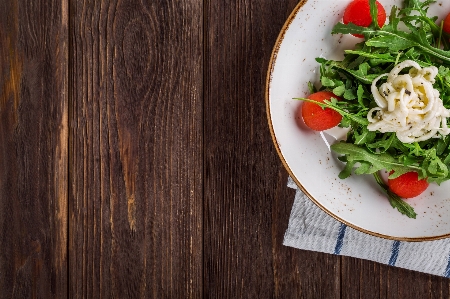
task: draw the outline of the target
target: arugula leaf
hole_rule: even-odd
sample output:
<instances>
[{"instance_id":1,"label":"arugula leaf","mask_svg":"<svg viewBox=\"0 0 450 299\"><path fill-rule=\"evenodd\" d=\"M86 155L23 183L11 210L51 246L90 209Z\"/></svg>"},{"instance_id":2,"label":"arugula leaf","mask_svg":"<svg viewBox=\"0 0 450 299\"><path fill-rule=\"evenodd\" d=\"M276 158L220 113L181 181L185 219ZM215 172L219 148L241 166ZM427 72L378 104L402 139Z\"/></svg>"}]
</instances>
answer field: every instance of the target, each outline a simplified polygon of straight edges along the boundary
<instances>
[{"instance_id":1,"label":"arugula leaf","mask_svg":"<svg viewBox=\"0 0 450 299\"><path fill-rule=\"evenodd\" d=\"M334 88L332 92L336 95L338 96L342 96L343 95L345 91L345 86L343 85L341 85L339 86L335 88Z\"/></svg>"},{"instance_id":2,"label":"arugula leaf","mask_svg":"<svg viewBox=\"0 0 450 299\"><path fill-rule=\"evenodd\" d=\"M391 12L389 18L389 23L393 30L397 31L398 25L400 20L399 19L396 15L397 11L397 7L395 6L394 5L391 9Z\"/></svg>"},{"instance_id":3,"label":"arugula leaf","mask_svg":"<svg viewBox=\"0 0 450 299\"><path fill-rule=\"evenodd\" d=\"M384 169L388 171L394 170L396 177L407 172L414 171L418 172L421 171L421 167L413 166L414 165L406 166L390 155L386 153L378 154L371 153L359 146L354 144L343 142L342 142L331 145L331 149L336 152L340 154L345 155L348 162L352 162L369 163L370 167L360 174L364 173L371 174Z\"/></svg>"},{"instance_id":4,"label":"arugula leaf","mask_svg":"<svg viewBox=\"0 0 450 299\"><path fill-rule=\"evenodd\" d=\"M372 149L376 149L379 151L377 152L383 153L387 151L391 146L396 137L396 135L392 133L386 133L388 134L384 134L382 138L379 140L373 143L367 144L367 147Z\"/></svg>"},{"instance_id":5,"label":"arugula leaf","mask_svg":"<svg viewBox=\"0 0 450 299\"><path fill-rule=\"evenodd\" d=\"M372 19L372 26L375 26L376 29L380 29L380 27L378 23L378 9L376 4L376 0L369 0L370 12Z\"/></svg>"},{"instance_id":6,"label":"arugula leaf","mask_svg":"<svg viewBox=\"0 0 450 299\"><path fill-rule=\"evenodd\" d=\"M364 75L362 75L360 71L355 71L347 69L345 69L346 72L350 74L355 78L362 82L363 83L367 84L371 84L373 80L377 77L378 77L378 74Z\"/></svg>"},{"instance_id":7,"label":"arugula leaf","mask_svg":"<svg viewBox=\"0 0 450 299\"><path fill-rule=\"evenodd\" d=\"M395 23L386 25L381 29L377 30L369 27L368 28L355 25L352 23L345 24L339 23L333 27L332 34L342 33L345 34L359 34L367 36L374 36L366 41L366 46L388 48L389 50L394 52L407 49L412 47L416 47L426 53L446 62L450 62L450 51L441 50L430 45L427 39L425 31L421 29L413 30L412 32L408 33L400 31L394 27Z\"/></svg>"},{"instance_id":8,"label":"arugula leaf","mask_svg":"<svg viewBox=\"0 0 450 299\"><path fill-rule=\"evenodd\" d=\"M366 108L364 103L363 100L364 90L362 86L363 85L358 85L357 93L357 97L359 105L364 108Z\"/></svg>"},{"instance_id":9,"label":"arugula leaf","mask_svg":"<svg viewBox=\"0 0 450 299\"><path fill-rule=\"evenodd\" d=\"M418 45L417 44L417 43L413 41L406 38L401 38L401 33L387 35L385 35L374 37L365 42L368 46L379 47L385 47L394 52L410 48Z\"/></svg>"},{"instance_id":10,"label":"arugula leaf","mask_svg":"<svg viewBox=\"0 0 450 299\"><path fill-rule=\"evenodd\" d=\"M356 99L357 97L354 93L352 89L347 89L346 91L345 89L344 95L343 95L345 99L350 100Z\"/></svg>"},{"instance_id":11,"label":"arugula leaf","mask_svg":"<svg viewBox=\"0 0 450 299\"><path fill-rule=\"evenodd\" d=\"M352 34L369 35L374 34L378 31L375 29L373 29L369 27L364 27L358 26L352 23L345 24L341 23L337 23L333 28L331 32L333 34L339 34L337 33L346 34Z\"/></svg>"},{"instance_id":12,"label":"arugula leaf","mask_svg":"<svg viewBox=\"0 0 450 299\"><path fill-rule=\"evenodd\" d=\"M345 50L345 53L348 54L353 54L358 55L364 57L375 59L379 59L388 62L394 62L395 60L390 53L376 53L360 51L350 50Z\"/></svg>"},{"instance_id":13,"label":"arugula leaf","mask_svg":"<svg viewBox=\"0 0 450 299\"><path fill-rule=\"evenodd\" d=\"M426 157L423 163L424 164L424 168L426 168L428 173L432 174L435 177L439 177L446 178L449 174L447 166L443 163L439 157L437 156L435 147L433 147L425 153Z\"/></svg>"},{"instance_id":14,"label":"arugula leaf","mask_svg":"<svg viewBox=\"0 0 450 299\"><path fill-rule=\"evenodd\" d=\"M340 179L344 179L350 176L352 172L353 168L354 164L355 166L356 161L345 161L346 163L344 169L340 172L338 176Z\"/></svg>"},{"instance_id":15,"label":"arugula leaf","mask_svg":"<svg viewBox=\"0 0 450 299\"><path fill-rule=\"evenodd\" d=\"M399 157L399 161L402 161L403 165L407 166L409 165L418 163L418 159L416 157L409 155L402 155Z\"/></svg>"},{"instance_id":16,"label":"arugula leaf","mask_svg":"<svg viewBox=\"0 0 450 299\"><path fill-rule=\"evenodd\" d=\"M341 66L348 70L353 69L366 61L366 57L362 56L356 56L356 59L353 54L352 56L354 57L352 61L350 61L347 65L343 63L342 64ZM344 60L345 62L345 59Z\"/></svg>"},{"instance_id":17,"label":"arugula leaf","mask_svg":"<svg viewBox=\"0 0 450 299\"><path fill-rule=\"evenodd\" d=\"M362 132L360 135L355 129L354 136L355 134L355 140L354 144L356 145L360 145L372 142L375 138L376 136L376 132L367 130L367 127L363 127Z\"/></svg>"},{"instance_id":18,"label":"arugula leaf","mask_svg":"<svg viewBox=\"0 0 450 299\"><path fill-rule=\"evenodd\" d=\"M370 68L369 64L366 62L361 64L360 64L358 68L359 73L364 76L366 76L368 72L368 71Z\"/></svg>"},{"instance_id":19,"label":"arugula leaf","mask_svg":"<svg viewBox=\"0 0 450 299\"><path fill-rule=\"evenodd\" d=\"M327 77L323 76L321 79L322 85L327 87L331 87L335 86L335 84L333 80Z\"/></svg>"},{"instance_id":20,"label":"arugula leaf","mask_svg":"<svg viewBox=\"0 0 450 299\"><path fill-rule=\"evenodd\" d=\"M447 148L448 148L450 140L449 136L445 136L444 138L438 140L436 147L436 155L442 155Z\"/></svg>"},{"instance_id":21,"label":"arugula leaf","mask_svg":"<svg viewBox=\"0 0 450 299\"><path fill-rule=\"evenodd\" d=\"M317 92L317 90L315 86L314 86L312 82L308 82L308 87L310 94L312 94L316 92Z\"/></svg>"}]
</instances>

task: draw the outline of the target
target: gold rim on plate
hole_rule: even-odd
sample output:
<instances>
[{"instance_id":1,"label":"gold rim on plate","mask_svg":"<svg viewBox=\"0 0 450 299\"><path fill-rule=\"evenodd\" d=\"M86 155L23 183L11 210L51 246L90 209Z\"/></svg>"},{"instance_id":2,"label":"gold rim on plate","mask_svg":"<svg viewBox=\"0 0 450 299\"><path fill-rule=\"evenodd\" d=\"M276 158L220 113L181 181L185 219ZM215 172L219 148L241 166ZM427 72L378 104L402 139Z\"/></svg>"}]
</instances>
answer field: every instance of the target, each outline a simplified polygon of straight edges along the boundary
<instances>
[{"instance_id":1,"label":"gold rim on plate","mask_svg":"<svg viewBox=\"0 0 450 299\"><path fill-rule=\"evenodd\" d=\"M328 210L306 190L296 177L288 165L281 151L277 142L272 123L269 98L269 90L272 79L272 75L278 52L287 30L303 6L309 0L301 0L293 10L284 24L280 32L273 48L269 64L266 80L265 97L267 116L268 123L273 143L280 158L284 166L293 180L294 180L297 185L308 197L311 200L320 208L330 216L352 228L357 230L374 236L392 240L416 242L437 240L450 237L450 233L438 236L430 237L416 237L412 238L408 237L395 237L374 232L364 229L346 221Z\"/></svg>"}]
</instances>

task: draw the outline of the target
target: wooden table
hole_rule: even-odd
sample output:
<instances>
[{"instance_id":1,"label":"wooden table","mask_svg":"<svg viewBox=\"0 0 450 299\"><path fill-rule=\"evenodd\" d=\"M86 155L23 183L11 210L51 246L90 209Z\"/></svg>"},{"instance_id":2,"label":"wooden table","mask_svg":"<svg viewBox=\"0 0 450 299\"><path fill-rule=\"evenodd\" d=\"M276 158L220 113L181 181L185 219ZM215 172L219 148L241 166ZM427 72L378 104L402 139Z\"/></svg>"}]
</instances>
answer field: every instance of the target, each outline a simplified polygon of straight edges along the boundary
<instances>
[{"instance_id":1,"label":"wooden table","mask_svg":"<svg viewBox=\"0 0 450 299\"><path fill-rule=\"evenodd\" d=\"M0 298L364 298L450 298L449 280L356 259L298 250L281 246L295 192L286 187L287 175L273 147L266 119L264 92L267 68L273 46L281 27L299 0L185 0L181 1L143 0L33 0L0 0Z\"/></svg>"}]
</instances>

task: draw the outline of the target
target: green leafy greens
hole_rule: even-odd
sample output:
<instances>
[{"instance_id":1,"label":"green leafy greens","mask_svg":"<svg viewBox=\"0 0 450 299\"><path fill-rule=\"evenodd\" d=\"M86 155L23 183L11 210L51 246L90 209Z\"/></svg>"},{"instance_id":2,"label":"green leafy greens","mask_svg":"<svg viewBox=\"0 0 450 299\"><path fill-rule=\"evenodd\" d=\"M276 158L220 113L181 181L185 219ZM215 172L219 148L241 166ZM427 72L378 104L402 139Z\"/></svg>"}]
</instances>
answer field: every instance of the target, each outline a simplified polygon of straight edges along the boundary
<instances>
[{"instance_id":1,"label":"green leafy greens","mask_svg":"<svg viewBox=\"0 0 450 299\"><path fill-rule=\"evenodd\" d=\"M370 86L373 80L380 75L391 71L395 65L406 60L413 60L422 66L436 65L439 69L434 86L439 92L445 108L450 109L450 50L449 35L442 31L442 26L436 24L437 17L427 17L428 6L436 1L405 0L401 9L394 6L391 11L388 24L380 28L377 21L377 8L374 0L369 0L372 23L369 27L361 27L351 23L347 24L339 23L334 26L331 34L359 34L364 36L365 41L357 44L353 50L346 50L343 61L328 60L324 58L315 58L320 65L320 79L322 87L318 89L311 83L308 84L310 91L328 90L343 99L339 101L334 99L320 103L304 98L298 99L317 103L321 106L333 109L343 116L340 127L351 127L346 140L332 145L331 149L340 154L340 159L347 164L338 177L343 179L353 174L373 174L377 182L386 193L392 206L408 217L416 218L413 208L389 190L379 176L378 170L394 171L389 178L394 178L412 170L419 174L419 179L425 178L430 182L441 183L450 179L450 137L434 138L424 141L407 144L400 142L394 133L384 133L369 131L367 127L367 112L377 105L370 91Z\"/></svg>"}]
</instances>

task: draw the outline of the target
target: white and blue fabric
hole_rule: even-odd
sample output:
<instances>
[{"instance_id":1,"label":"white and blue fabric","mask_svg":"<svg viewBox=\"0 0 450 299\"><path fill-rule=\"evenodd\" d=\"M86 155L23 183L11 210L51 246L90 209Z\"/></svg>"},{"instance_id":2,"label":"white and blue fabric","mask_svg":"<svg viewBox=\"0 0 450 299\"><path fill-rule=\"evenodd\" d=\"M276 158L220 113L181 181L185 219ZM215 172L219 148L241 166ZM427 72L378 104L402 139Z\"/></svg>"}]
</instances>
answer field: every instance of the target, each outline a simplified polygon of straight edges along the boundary
<instances>
[{"instance_id":1,"label":"white and blue fabric","mask_svg":"<svg viewBox=\"0 0 450 299\"><path fill-rule=\"evenodd\" d=\"M296 189L295 198L283 244L300 249L354 257L373 261L407 269L450 278L450 238L441 240L422 242L409 242L389 240L369 235L351 228L329 216L304 195L291 178L287 186Z\"/></svg>"}]
</instances>

